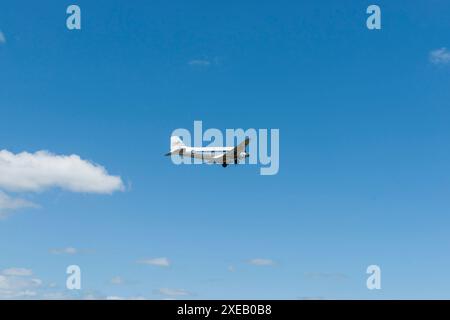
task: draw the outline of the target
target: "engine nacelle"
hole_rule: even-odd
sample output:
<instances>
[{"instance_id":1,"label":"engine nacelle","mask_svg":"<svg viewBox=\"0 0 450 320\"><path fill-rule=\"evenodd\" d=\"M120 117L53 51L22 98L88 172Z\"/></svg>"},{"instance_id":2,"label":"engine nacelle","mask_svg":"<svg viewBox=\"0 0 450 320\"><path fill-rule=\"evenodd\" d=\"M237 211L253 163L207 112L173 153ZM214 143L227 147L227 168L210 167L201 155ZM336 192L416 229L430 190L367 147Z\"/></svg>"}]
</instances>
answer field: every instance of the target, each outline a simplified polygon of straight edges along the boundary
<instances>
[{"instance_id":1,"label":"engine nacelle","mask_svg":"<svg viewBox=\"0 0 450 320\"><path fill-rule=\"evenodd\" d=\"M238 157L239 160L243 160L248 157L249 157L249 154L245 152L241 152Z\"/></svg>"}]
</instances>

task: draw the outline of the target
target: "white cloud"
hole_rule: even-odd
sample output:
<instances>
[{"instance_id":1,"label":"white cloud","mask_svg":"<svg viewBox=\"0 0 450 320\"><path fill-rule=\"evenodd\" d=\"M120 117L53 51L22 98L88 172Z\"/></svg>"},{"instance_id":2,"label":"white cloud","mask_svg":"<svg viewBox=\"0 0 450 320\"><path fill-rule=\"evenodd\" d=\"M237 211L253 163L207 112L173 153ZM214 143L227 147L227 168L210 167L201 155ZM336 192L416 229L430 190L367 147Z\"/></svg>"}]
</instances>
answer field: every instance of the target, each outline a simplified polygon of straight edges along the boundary
<instances>
[{"instance_id":1,"label":"white cloud","mask_svg":"<svg viewBox=\"0 0 450 320\"><path fill-rule=\"evenodd\" d=\"M304 276L310 279L336 279L343 280L348 278L347 275L346 275L342 273L336 273L318 272L307 272Z\"/></svg>"},{"instance_id":2,"label":"white cloud","mask_svg":"<svg viewBox=\"0 0 450 320\"><path fill-rule=\"evenodd\" d=\"M143 264L156 266L165 267L169 267L171 264L168 258L164 257L160 257L162 258L156 258L144 259L137 261L138 263Z\"/></svg>"},{"instance_id":3,"label":"white cloud","mask_svg":"<svg viewBox=\"0 0 450 320\"><path fill-rule=\"evenodd\" d=\"M23 199L19 198L15 198L11 197L4 193L5 192L0 191L0 219L5 218L13 211L23 208L37 207L37 205L33 203Z\"/></svg>"},{"instance_id":4,"label":"white cloud","mask_svg":"<svg viewBox=\"0 0 450 320\"><path fill-rule=\"evenodd\" d=\"M67 247L65 248L58 248L52 249L51 248L50 253L58 255L66 254L69 255L73 255L78 253L79 252L78 249L71 247Z\"/></svg>"},{"instance_id":5,"label":"white cloud","mask_svg":"<svg viewBox=\"0 0 450 320\"><path fill-rule=\"evenodd\" d=\"M132 297L113 296L108 296L107 295L106 300L146 300L145 297L140 296Z\"/></svg>"},{"instance_id":6,"label":"white cloud","mask_svg":"<svg viewBox=\"0 0 450 320\"><path fill-rule=\"evenodd\" d=\"M211 62L208 60L198 59L194 59L196 60L192 60L187 63L191 66L198 66L207 67L211 65Z\"/></svg>"},{"instance_id":7,"label":"white cloud","mask_svg":"<svg viewBox=\"0 0 450 320\"><path fill-rule=\"evenodd\" d=\"M33 274L31 269L21 268L9 268L2 271L2 274L8 276L30 276Z\"/></svg>"},{"instance_id":8,"label":"white cloud","mask_svg":"<svg viewBox=\"0 0 450 320\"><path fill-rule=\"evenodd\" d=\"M232 265L231 264L228 268L228 271L231 272L235 272L236 270L234 266Z\"/></svg>"},{"instance_id":9,"label":"white cloud","mask_svg":"<svg viewBox=\"0 0 450 320\"><path fill-rule=\"evenodd\" d=\"M37 192L53 187L57 187L74 192L93 193L109 194L115 191L124 190L123 182L119 176L110 176L103 166L81 159L78 155L55 155L46 151L39 151L35 153L22 152L22 153L15 154L3 149L0 153L0 189L19 192Z\"/></svg>"},{"instance_id":10,"label":"white cloud","mask_svg":"<svg viewBox=\"0 0 450 320\"><path fill-rule=\"evenodd\" d=\"M162 288L157 291L159 294L171 297L184 296L188 296L192 295L192 293L186 290L182 289L176 289Z\"/></svg>"},{"instance_id":11,"label":"white cloud","mask_svg":"<svg viewBox=\"0 0 450 320\"><path fill-rule=\"evenodd\" d=\"M0 45L6 43L6 38L3 32L1 30L0 32Z\"/></svg>"},{"instance_id":12,"label":"white cloud","mask_svg":"<svg viewBox=\"0 0 450 320\"><path fill-rule=\"evenodd\" d=\"M12 267L11 268L0 270L0 300L5 299L39 299L70 300L74 299L95 300L113 299L120 300L142 300L145 298L141 296L131 296L127 297L117 296L108 296L96 291L88 291L82 294L66 291L68 290L58 290L58 285L51 282L46 284L40 279L34 276L32 269Z\"/></svg>"},{"instance_id":13,"label":"white cloud","mask_svg":"<svg viewBox=\"0 0 450 320\"><path fill-rule=\"evenodd\" d=\"M68 300L73 298L64 292L60 292L56 291L54 292L47 292L40 294L40 297L45 300Z\"/></svg>"},{"instance_id":14,"label":"white cloud","mask_svg":"<svg viewBox=\"0 0 450 320\"><path fill-rule=\"evenodd\" d=\"M113 277L110 281L111 284L116 285L123 285L125 282L123 278L119 276L114 276L116 277Z\"/></svg>"},{"instance_id":15,"label":"white cloud","mask_svg":"<svg viewBox=\"0 0 450 320\"><path fill-rule=\"evenodd\" d=\"M9 299L28 298L32 298L38 295L37 291L42 285L42 280L35 278L31 278L32 272L31 270L23 268L10 268L4 270L0 276L0 299Z\"/></svg>"},{"instance_id":16,"label":"white cloud","mask_svg":"<svg viewBox=\"0 0 450 320\"><path fill-rule=\"evenodd\" d=\"M450 63L450 51L446 49L448 48L443 47L443 48L438 49L431 51L430 56L430 61L435 64L445 64Z\"/></svg>"},{"instance_id":17,"label":"white cloud","mask_svg":"<svg viewBox=\"0 0 450 320\"><path fill-rule=\"evenodd\" d=\"M257 266L271 266L275 264L276 263L272 260L268 259L255 258L248 261L248 263Z\"/></svg>"}]
</instances>

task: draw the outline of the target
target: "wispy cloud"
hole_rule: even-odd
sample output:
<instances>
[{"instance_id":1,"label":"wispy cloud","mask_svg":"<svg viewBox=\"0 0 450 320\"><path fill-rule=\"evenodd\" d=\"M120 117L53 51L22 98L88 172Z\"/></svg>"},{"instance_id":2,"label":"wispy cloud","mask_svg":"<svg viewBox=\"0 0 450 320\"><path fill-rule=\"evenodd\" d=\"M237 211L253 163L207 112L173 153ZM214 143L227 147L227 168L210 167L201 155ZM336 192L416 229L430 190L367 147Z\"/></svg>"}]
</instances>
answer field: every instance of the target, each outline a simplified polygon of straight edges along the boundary
<instances>
[{"instance_id":1,"label":"wispy cloud","mask_svg":"<svg viewBox=\"0 0 450 320\"><path fill-rule=\"evenodd\" d=\"M57 187L74 192L110 194L115 191L123 190L124 186L120 177L109 175L103 166L81 159L78 155L57 155L44 151L39 151L35 153L24 152L15 154L3 149L0 153L0 189L18 192L33 192L42 191L49 188Z\"/></svg>"},{"instance_id":2,"label":"wispy cloud","mask_svg":"<svg viewBox=\"0 0 450 320\"><path fill-rule=\"evenodd\" d=\"M4 269L2 272L3 275L10 276L31 276L33 273L31 269L21 268L17 268L13 267L13 268Z\"/></svg>"},{"instance_id":3,"label":"wispy cloud","mask_svg":"<svg viewBox=\"0 0 450 320\"><path fill-rule=\"evenodd\" d=\"M192 293L186 290L182 289L174 289L166 288L162 288L157 290L157 293L165 296L172 297L188 296L192 295Z\"/></svg>"},{"instance_id":4,"label":"wispy cloud","mask_svg":"<svg viewBox=\"0 0 450 320\"><path fill-rule=\"evenodd\" d=\"M3 44L7 43L6 42L6 38L3 32L0 30L0 45Z\"/></svg>"},{"instance_id":5,"label":"wispy cloud","mask_svg":"<svg viewBox=\"0 0 450 320\"><path fill-rule=\"evenodd\" d=\"M331 273L325 272L308 272L304 274L306 278L313 279L334 279L343 280L348 278L347 275L346 275L342 273L337 273L329 272Z\"/></svg>"},{"instance_id":6,"label":"wispy cloud","mask_svg":"<svg viewBox=\"0 0 450 320\"><path fill-rule=\"evenodd\" d=\"M56 291L54 292L44 292L40 294L39 293L39 297L45 300L69 300L73 299L73 297L68 295L66 292Z\"/></svg>"},{"instance_id":7,"label":"wispy cloud","mask_svg":"<svg viewBox=\"0 0 450 320\"><path fill-rule=\"evenodd\" d=\"M31 269L20 267L12 267L0 271L0 299L57 299L72 299L77 297L68 294L67 290L59 291L57 284L53 283L45 284L43 280L35 276L33 270Z\"/></svg>"},{"instance_id":8,"label":"wispy cloud","mask_svg":"<svg viewBox=\"0 0 450 320\"><path fill-rule=\"evenodd\" d=\"M161 258L151 258L138 260L137 263L142 264L157 266L162 267L169 267L171 264L170 260L168 258L164 257L159 257Z\"/></svg>"},{"instance_id":9,"label":"wispy cloud","mask_svg":"<svg viewBox=\"0 0 450 320\"><path fill-rule=\"evenodd\" d=\"M37 290L41 287L43 282L40 279L31 277L33 273L30 269L22 268L10 268L2 271L0 275L0 299L14 299L33 298L37 296L38 294Z\"/></svg>"},{"instance_id":10,"label":"wispy cloud","mask_svg":"<svg viewBox=\"0 0 450 320\"><path fill-rule=\"evenodd\" d=\"M37 205L27 200L19 198L13 198L1 191L0 192L0 219L5 218L10 215L13 211L24 208L33 208L38 207Z\"/></svg>"},{"instance_id":11,"label":"wispy cloud","mask_svg":"<svg viewBox=\"0 0 450 320\"><path fill-rule=\"evenodd\" d=\"M74 255L80 252L79 251L79 250L73 247L66 247L64 248L58 248L50 249L50 253L52 254L59 255Z\"/></svg>"},{"instance_id":12,"label":"wispy cloud","mask_svg":"<svg viewBox=\"0 0 450 320\"><path fill-rule=\"evenodd\" d=\"M275 265L275 263L274 261L270 259L254 258L255 259L250 259L248 262L249 264L257 266L271 266Z\"/></svg>"},{"instance_id":13,"label":"wispy cloud","mask_svg":"<svg viewBox=\"0 0 450 320\"><path fill-rule=\"evenodd\" d=\"M437 49L430 52L430 61L435 64L449 64L450 62L450 52L447 48L443 47L444 48Z\"/></svg>"},{"instance_id":14,"label":"wispy cloud","mask_svg":"<svg viewBox=\"0 0 450 320\"><path fill-rule=\"evenodd\" d=\"M125 280L121 277L120 276L116 276L114 277L110 280L110 284L117 285L121 285L125 284Z\"/></svg>"},{"instance_id":15,"label":"wispy cloud","mask_svg":"<svg viewBox=\"0 0 450 320\"><path fill-rule=\"evenodd\" d=\"M107 295L106 300L146 300L146 298L141 296L131 297L115 296L108 296Z\"/></svg>"},{"instance_id":16,"label":"wispy cloud","mask_svg":"<svg viewBox=\"0 0 450 320\"><path fill-rule=\"evenodd\" d=\"M43 281L34 275L34 273L32 269L18 267L12 267L0 271L0 300L5 299L31 299L72 300L76 299L89 300L142 300L146 298L139 296L119 296L107 295L98 291L83 291L83 293L73 292L61 288L56 284L51 282L47 284ZM177 294L176 290L172 292L163 290L163 292Z\"/></svg>"},{"instance_id":17,"label":"wispy cloud","mask_svg":"<svg viewBox=\"0 0 450 320\"><path fill-rule=\"evenodd\" d=\"M211 65L212 64L210 60L202 59L195 59L191 60L187 63L191 66L194 66L207 67Z\"/></svg>"}]
</instances>

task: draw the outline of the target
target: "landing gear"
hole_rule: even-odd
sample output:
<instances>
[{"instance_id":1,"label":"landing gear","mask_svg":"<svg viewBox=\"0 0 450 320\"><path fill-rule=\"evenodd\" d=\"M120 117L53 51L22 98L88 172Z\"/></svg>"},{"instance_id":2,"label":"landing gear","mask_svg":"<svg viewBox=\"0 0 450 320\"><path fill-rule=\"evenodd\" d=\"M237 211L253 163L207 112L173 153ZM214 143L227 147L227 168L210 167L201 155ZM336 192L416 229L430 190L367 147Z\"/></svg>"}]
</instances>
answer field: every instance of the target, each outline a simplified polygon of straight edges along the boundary
<instances>
[{"instance_id":1,"label":"landing gear","mask_svg":"<svg viewBox=\"0 0 450 320\"><path fill-rule=\"evenodd\" d=\"M222 166L224 168L228 167L227 166L227 163L223 163Z\"/></svg>"}]
</instances>

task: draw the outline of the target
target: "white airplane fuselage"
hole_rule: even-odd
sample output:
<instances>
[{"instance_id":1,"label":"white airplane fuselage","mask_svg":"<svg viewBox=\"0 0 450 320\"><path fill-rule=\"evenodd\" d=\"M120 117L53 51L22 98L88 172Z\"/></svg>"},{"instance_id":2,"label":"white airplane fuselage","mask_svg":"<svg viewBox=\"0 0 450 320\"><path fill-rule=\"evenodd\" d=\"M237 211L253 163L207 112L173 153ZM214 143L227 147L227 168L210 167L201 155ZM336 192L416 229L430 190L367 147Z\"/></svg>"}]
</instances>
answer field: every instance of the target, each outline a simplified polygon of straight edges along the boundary
<instances>
[{"instance_id":1,"label":"white airplane fuselage","mask_svg":"<svg viewBox=\"0 0 450 320\"><path fill-rule=\"evenodd\" d=\"M249 142L249 139L247 139L236 147L191 147L187 146L183 143L179 137L171 137L171 151L166 156L178 155L182 157L186 157L198 159L208 163L213 163L220 164L224 167L232 163L236 164L250 156L245 150L245 149Z\"/></svg>"}]
</instances>

